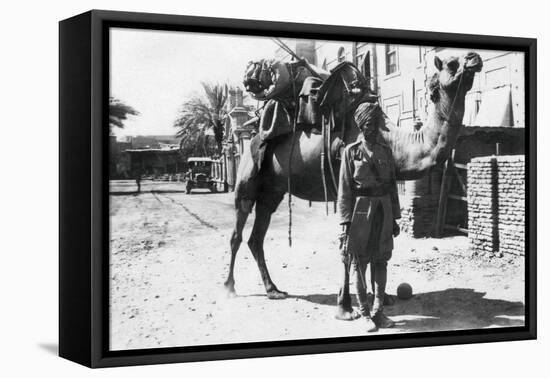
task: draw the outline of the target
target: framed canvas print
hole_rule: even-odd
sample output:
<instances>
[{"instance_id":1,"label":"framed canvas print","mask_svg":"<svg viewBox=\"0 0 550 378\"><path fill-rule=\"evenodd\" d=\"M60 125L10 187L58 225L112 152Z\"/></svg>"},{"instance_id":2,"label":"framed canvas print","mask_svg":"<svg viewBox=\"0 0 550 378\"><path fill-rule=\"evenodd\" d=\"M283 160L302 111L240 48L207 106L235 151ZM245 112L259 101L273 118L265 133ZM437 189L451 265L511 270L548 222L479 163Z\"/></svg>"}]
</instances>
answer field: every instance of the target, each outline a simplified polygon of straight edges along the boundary
<instances>
[{"instance_id":1,"label":"framed canvas print","mask_svg":"<svg viewBox=\"0 0 550 378\"><path fill-rule=\"evenodd\" d=\"M60 22L60 356L91 367L144 364L530 339L536 338L536 153L536 43L533 39L102 11L92 11Z\"/></svg>"}]
</instances>

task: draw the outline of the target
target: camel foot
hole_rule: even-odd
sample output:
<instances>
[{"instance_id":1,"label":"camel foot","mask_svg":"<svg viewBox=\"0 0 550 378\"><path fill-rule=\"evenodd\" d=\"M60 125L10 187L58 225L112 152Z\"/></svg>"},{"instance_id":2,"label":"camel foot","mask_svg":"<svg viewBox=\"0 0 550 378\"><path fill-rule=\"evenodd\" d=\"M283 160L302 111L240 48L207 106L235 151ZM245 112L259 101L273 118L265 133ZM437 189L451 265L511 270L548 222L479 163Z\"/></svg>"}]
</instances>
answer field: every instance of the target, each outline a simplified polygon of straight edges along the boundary
<instances>
[{"instance_id":1,"label":"camel foot","mask_svg":"<svg viewBox=\"0 0 550 378\"><path fill-rule=\"evenodd\" d=\"M352 321L362 316L356 311L352 308L346 308L342 306L337 306L337 309L335 315L335 319L347 321Z\"/></svg>"},{"instance_id":2,"label":"camel foot","mask_svg":"<svg viewBox=\"0 0 550 378\"><path fill-rule=\"evenodd\" d=\"M286 299L289 293L282 291L279 290L275 288L267 291L267 295L268 299L275 300Z\"/></svg>"},{"instance_id":3,"label":"camel foot","mask_svg":"<svg viewBox=\"0 0 550 378\"><path fill-rule=\"evenodd\" d=\"M235 298L237 295L234 287L234 283L230 283L226 282L225 284L224 282L224 286L227 298Z\"/></svg>"}]
</instances>

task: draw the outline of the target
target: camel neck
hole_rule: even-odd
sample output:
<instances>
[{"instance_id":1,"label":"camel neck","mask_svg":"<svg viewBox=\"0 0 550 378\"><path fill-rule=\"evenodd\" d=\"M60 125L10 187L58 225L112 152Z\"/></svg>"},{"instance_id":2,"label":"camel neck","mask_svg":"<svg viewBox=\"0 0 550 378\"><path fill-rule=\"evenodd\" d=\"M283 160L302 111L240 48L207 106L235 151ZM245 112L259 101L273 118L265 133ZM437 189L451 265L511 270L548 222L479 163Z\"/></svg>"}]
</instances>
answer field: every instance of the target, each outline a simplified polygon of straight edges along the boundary
<instances>
[{"instance_id":1,"label":"camel neck","mask_svg":"<svg viewBox=\"0 0 550 378\"><path fill-rule=\"evenodd\" d=\"M432 164L435 165L440 163L447 158L449 152L454 145L461 130L463 114L464 114L464 96L457 96L451 99L446 95L442 95L441 101L434 105L434 111L431 112L426 127L426 149L433 160Z\"/></svg>"},{"instance_id":2,"label":"camel neck","mask_svg":"<svg viewBox=\"0 0 550 378\"><path fill-rule=\"evenodd\" d=\"M410 178L423 175L429 169L445 160L455 143L461 128L461 119L463 115L464 98L457 98L452 106L448 96L442 95L440 101L430 107L427 123L419 130L407 130L397 127L386 118L385 130L381 131L382 138L391 149L396 161L399 176Z\"/></svg>"}]
</instances>

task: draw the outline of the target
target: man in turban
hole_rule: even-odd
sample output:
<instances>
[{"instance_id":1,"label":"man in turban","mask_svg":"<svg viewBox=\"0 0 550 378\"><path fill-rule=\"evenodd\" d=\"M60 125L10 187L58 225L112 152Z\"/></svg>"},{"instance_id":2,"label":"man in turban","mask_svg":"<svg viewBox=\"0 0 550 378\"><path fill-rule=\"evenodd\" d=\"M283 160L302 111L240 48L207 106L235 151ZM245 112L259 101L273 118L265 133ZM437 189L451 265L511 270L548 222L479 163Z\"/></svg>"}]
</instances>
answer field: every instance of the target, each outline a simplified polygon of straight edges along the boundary
<instances>
[{"instance_id":1,"label":"man in turban","mask_svg":"<svg viewBox=\"0 0 550 378\"><path fill-rule=\"evenodd\" d=\"M342 226L341 245L345 269L348 269L352 261L357 270L356 289L360 313L366 320L367 332L374 332L381 328L389 328L394 326L394 322L383 313L387 272L387 261L391 258L393 247L393 237L399 235L399 227L396 222L400 215L400 208L397 191L396 178L396 169L390 148L385 144L379 134L379 129L384 123L382 111L377 103L361 103L355 113L355 121L362 133L361 139L346 147L342 158L339 178L338 199L340 222ZM368 263L373 264L374 302L371 312L367 301L367 290L365 276Z\"/></svg>"}]
</instances>

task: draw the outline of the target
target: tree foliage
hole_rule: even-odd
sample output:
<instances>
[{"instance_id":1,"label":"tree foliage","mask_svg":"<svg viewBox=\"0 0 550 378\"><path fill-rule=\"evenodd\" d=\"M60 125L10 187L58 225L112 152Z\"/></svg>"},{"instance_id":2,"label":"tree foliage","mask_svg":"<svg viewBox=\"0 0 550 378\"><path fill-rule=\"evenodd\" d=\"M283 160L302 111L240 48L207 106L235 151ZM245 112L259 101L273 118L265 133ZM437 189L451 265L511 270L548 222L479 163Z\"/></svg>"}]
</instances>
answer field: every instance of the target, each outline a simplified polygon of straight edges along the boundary
<instances>
[{"instance_id":1,"label":"tree foliage","mask_svg":"<svg viewBox=\"0 0 550 378\"><path fill-rule=\"evenodd\" d=\"M127 120L129 115L137 116L140 113L132 107L126 104L120 100L114 97L109 97L109 126L112 131L113 127L124 128L124 121Z\"/></svg>"},{"instance_id":2,"label":"tree foliage","mask_svg":"<svg viewBox=\"0 0 550 378\"><path fill-rule=\"evenodd\" d=\"M224 127L227 115L226 105L228 97L228 87L224 84L202 82L201 85L202 92L191 97L183 103L179 112L178 117L174 123L174 127L178 128L176 136L181 138L180 147L183 154L189 156L209 156L215 153L220 154L222 149L222 144L224 137Z\"/></svg>"}]
</instances>

